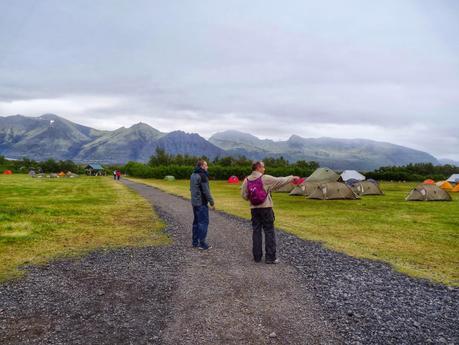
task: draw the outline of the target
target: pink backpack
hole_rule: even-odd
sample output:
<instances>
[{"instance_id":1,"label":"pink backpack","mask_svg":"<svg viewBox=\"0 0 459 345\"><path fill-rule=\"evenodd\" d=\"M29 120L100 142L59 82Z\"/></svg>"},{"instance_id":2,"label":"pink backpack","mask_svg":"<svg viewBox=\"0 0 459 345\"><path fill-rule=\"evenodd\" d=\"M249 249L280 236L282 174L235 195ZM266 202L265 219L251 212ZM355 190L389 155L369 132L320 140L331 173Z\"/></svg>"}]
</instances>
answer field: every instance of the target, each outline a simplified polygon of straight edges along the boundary
<instances>
[{"instance_id":1,"label":"pink backpack","mask_svg":"<svg viewBox=\"0 0 459 345\"><path fill-rule=\"evenodd\" d=\"M266 199L268 195L268 194L263 187L262 175L260 177L252 181L251 181L247 179L247 185L248 197L252 205L256 206L262 204Z\"/></svg>"}]
</instances>

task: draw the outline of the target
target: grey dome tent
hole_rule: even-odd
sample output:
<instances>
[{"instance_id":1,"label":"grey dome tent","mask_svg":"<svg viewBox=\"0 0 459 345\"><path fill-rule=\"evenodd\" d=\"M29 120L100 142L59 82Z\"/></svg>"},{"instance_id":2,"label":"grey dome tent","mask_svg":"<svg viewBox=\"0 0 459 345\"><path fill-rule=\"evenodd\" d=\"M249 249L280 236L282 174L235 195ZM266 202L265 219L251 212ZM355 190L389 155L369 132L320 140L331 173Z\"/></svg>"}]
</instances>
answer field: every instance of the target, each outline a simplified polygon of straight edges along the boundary
<instances>
[{"instance_id":1,"label":"grey dome tent","mask_svg":"<svg viewBox=\"0 0 459 345\"><path fill-rule=\"evenodd\" d=\"M361 181L350 185L351 188L356 194L361 195L382 195L384 194L377 183L375 183L368 181Z\"/></svg>"},{"instance_id":2,"label":"grey dome tent","mask_svg":"<svg viewBox=\"0 0 459 345\"><path fill-rule=\"evenodd\" d=\"M452 201L451 196L444 190L435 185L427 184L420 184L413 189L412 189L408 195L404 200L411 201Z\"/></svg>"},{"instance_id":3,"label":"grey dome tent","mask_svg":"<svg viewBox=\"0 0 459 345\"><path fill-rule=\"evenodd\" d=\"M344 170L341 175L342 180L345 182L346 182L351 179L353 179L359 181L363 181L367 178L366 177L355 170Z\"/></svg>"},{"instance_id":4,"label":"grey dome tent","mask_svg":"<svg viewBox=\"0 0 459 345\"><path fill-rule=\"evenodd\" d=\"M308 196L322 183L318 182L308 182L304 181L303 183L295 187L289 194L289 195L294 196Z\"/></svg>"},{"instance_id":5,"label":"grey dome tent","mask_svg":"<svg viewBox=\"0 0 459 345\"><path fill-rule=\"evenodd\" d=\"M281 192L288 193L292 191L295 187L296 186L291 183L290 183L286 185L285 185L279 189L278 189L272 192Z\"/></svg>"},{"instance_id":6,"label":"grey dome tent","mask_svg":"<svg viewBox=\"0 0 459 345\"><path fill-rule=\"evenodd\" d=\"M352 178L345 181L345 183L351 187L353 187L351 186L358 183L361 181Z\"/></svg>"},{"instance_id":7,"label":"grey dome tent","mask_svg":"<svg viewBox=\"0 0 459 345\"><path fill-rule=\"evenodd\" d=\"M333 170L326 167L322 167L324 168L319 168L314 171L309 177L305 179L305 182L323 182L321 183L330 182L335 182L339 180L340 180L340 176L335 172Z\"/></svg>"},{"instance_id":8,"label":"grey dome tent","mask_svg":"<svg viewBox=\"0 0 459 345\"><path fill-rule=\"evenodd\" d=\"M164 177L164 180L169 181L175 181L175 177L171 175L168 175Z\"/></svg>"},{"instance_id":9,"label":"grey dome tent","mask_svg":"<svg viewBox=\"0 0 459 345\"><path fill-rule=\"evenodd\" d=\"M350 187L345 184L341 182L329 182L318 185L314 190L309 196L310 199L330 200L343 199L348 199L350 200L359 199L359 196L354 193Z\"/></svg>"}]
</instances>

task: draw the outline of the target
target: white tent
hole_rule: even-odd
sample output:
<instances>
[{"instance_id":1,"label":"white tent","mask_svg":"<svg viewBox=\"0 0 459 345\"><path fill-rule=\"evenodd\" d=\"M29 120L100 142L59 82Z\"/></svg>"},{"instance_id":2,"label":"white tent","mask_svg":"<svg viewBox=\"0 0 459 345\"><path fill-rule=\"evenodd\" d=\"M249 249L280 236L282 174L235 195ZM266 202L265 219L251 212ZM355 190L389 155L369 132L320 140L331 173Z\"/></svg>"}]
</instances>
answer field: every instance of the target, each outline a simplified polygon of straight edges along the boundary
<instances>
[{"instance_id":1,"label":"white tent","mask_svg":"<svg viewBox=\"0 0 459 345\"><path fill-rule=\"evenodd\" d=\"M448 182L457 183L459 182L459 174L452 174L447 180Z\"/></svg>"},{"instance_id":2,"label":"white tent","mask_svg":"<svg viewBox=\"0 0 459 345\"><path fill-rule=\"evenodd\" d=\"M346 170L342 172L341 176L343 180L344 181L346 182L347 180L354 179L359 181L363 181L367 178L365 176L354 170Z\"/></svg>"}]
</instances>

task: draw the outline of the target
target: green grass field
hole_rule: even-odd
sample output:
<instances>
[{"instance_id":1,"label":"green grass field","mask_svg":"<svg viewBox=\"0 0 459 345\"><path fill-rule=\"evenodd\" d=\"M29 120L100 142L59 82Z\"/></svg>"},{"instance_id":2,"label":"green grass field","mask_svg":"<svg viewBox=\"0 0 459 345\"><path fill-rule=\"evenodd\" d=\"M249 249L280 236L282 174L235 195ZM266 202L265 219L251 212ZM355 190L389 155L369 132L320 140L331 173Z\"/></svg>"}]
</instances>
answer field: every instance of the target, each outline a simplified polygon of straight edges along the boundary
<instances>
[{"instance_id":1,"label":"green grass field","mask_svg":"<svg viewBox=\"0 0 459 345\"><path fill-rule=\"evenodd\" d=\"M453 202L408 202L403 200L415 183L382 183L381 187L386 194L382 196L364 196L359 200L337 200L333 201L311 200L304 197L294 197L284 193L273 193L277 226L303 239L319 241L329 248L357 257L380 260L390 263L396 269L407 274L459 287L459 193L452 193ZM211 181L211 189L215 199L217 209L245 218L250 218L248 204L240 196L239 186L229 184L225 181ZM132 180L151 185L173 194L189 197L189 182L182 180L171 182L161 180L132 178Z\"/></svg>"},{"instance_id":2,"label":"green grass field","mask_svg":"<svg viewBox=\"0 0 459 345\"><path fill-rule=\"evenodd\" d=\"M20 266L26 264L42 264L55 257L79 255L97 248L105 248L125 246L137 246L158 245L168 243L169 239L162 231L164 225L154 214L149 204L141 197L110 178L92 177L49 179L34 179L26 175L0 175L0 281L22 275Z\"/></svg>"}]
</instances>

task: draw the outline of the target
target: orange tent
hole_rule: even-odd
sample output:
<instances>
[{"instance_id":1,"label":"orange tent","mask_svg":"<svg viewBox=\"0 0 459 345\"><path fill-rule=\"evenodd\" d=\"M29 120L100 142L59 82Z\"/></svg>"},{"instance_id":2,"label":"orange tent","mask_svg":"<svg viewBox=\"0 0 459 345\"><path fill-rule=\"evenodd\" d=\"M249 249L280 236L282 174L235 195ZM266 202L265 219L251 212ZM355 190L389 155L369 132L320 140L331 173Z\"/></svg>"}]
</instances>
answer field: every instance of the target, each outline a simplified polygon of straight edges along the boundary
<instances>
[{"instance_id":1,"label":"orange tent","mask_svg":"<svg viewBox=\"0 0 459 345\"><path fill-rule=\"evenodd\" d=\"M3 173L3 174L8 175L12 175L13 174L11 170L5 170Z\"/></svg>"},{"instance_id":2,"label":"orange tent","mask_svg":"<svg viewBox=\"0 0 459 345\"><path fill-rule=\"evenodd\" d=\"M450 191L451 189L452 191L453 187L448 181L443 182L440 186L439 184L439 186L441 189Z\"/></svg>"},{"instance_id":3,"label":"orange tent","mask_svg":"<svg viewBox=\"0 0 459 345\"><path fill-rule=\"evenodd\" d=\"M63 177L67 175L65 173L61 171L58 175L58 176Z\"/></svg>"},{"instance_id":4,"label":"orange tent","mask_svg":"<svg viewBox=\"0 0 459 345\"><path fill-rule=\"evenodd\" d=\"M238 184L239 182L239 180L237 176L231 176L230 178L229 176L228 183L233 184Z\"/></svg>"},{"instance_id":5,"label":"orange tent","mask_svg":"<svg viewBox=\"0 0 459 345\"><path fill-rule=\"evenodd\" d=\"M422 183L425 184L435 184L435 181L431 179L427 179Z\"/></svg>"},{"instance_id":6,"label":"orange tent","mask_svg":"<svg viewBox=\"0 0 459 345\"><path fill-rule=\"evenodd\" d=\"M459 192L459 183L457 184L456 185L450 192Z\"/></svg>"}]
</instances>

